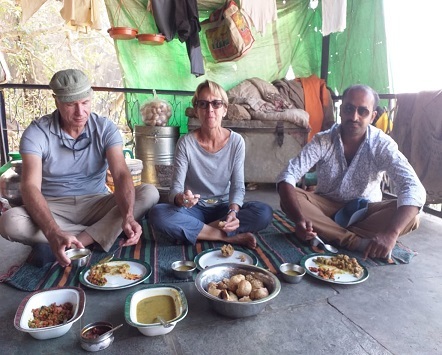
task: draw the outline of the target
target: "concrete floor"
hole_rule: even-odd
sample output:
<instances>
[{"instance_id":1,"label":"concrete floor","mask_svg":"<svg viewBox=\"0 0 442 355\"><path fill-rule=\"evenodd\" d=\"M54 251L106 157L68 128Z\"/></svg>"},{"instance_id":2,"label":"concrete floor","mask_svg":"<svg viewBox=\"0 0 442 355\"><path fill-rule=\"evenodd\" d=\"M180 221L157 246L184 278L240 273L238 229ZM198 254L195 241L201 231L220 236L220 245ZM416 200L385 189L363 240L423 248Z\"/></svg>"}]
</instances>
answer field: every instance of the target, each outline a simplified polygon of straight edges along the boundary
<instances>
[{"instance_id":1,"label":"concrete floor","mask_svg":"<svg viewBox=\"0 0 442 355\"><path fill-rule=\"evenodd\" d=\"M442 219L429 215L423 215L420 229L402 238L405 244L420 253L407 265L373 267L369 269L370 277L363 283L349 286L329 284L307 276L298 284L289 284L282 282L282 291L263 312L254 317L234 320L222 317L212 311L203 296L199 294L192 282L173 284L183 288L189 304L189 313L167 336L145 337L136 329L126 324L123 311L126 296L141 285L122 290L106 292L88 289L85 314L66 335L56 339L46 340L36 340L28 334L19 332L12 324L18 304L29 294L0 283L1 304L0 309L0 353L5 354L71 354L86 353L80 348L79 335L81 327L89 323L100 320L108 321L116 325L124 323L123 327L115 333L115 342L100 354L335 354L442 354L442 274L435 271L440 267L439 256L442 246ZM29 247L0 239L0 273L4 274L11 266L19 264L28 255ZM261 185L259 190L247 193L247 199L258 199L278 208L278 200L273 185Z\"/></svg>"}]
</instances>

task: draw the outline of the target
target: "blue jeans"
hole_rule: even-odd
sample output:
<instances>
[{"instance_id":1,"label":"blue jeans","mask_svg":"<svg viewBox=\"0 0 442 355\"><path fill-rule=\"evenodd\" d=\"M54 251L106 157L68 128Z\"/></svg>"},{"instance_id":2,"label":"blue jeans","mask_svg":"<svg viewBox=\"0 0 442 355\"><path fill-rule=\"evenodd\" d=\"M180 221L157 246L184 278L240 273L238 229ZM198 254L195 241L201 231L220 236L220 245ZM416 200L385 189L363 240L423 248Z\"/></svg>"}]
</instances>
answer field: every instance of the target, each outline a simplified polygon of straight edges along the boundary
<instances>
[{"instance_id":1,"label":"blue jeans","mask_svg":"<svg viewBox=\"0 0 442 355\"><path fill-rule=\"evenodd\" d=\"M179 207L172 204L158 204L152 207L149 212L149 222L155 231L163 233L180 242L188 242L195 244L198 236L204 225L225 217L230 206L227 203L209 207L205 207L198 204L190 208ZM249 232L255 232L267 227L272 220L273 216L273 211L271 207L264 203L256 201L252 201L244 203L237 216L241 224L238 229L227 234L229 236Z\"/></svg>"}]
</instances>

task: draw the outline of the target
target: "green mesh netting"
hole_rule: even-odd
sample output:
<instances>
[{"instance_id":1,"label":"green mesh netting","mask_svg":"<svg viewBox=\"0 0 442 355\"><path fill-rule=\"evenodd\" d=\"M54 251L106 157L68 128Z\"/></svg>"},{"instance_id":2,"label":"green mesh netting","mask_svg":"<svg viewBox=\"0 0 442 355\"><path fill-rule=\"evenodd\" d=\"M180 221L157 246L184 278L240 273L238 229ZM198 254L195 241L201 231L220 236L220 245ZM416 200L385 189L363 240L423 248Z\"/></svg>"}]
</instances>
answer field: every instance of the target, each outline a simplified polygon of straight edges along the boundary
<instances>
[{"instance_id":1,"label":"green mesh netting","mask_svg":"<svg viewBox=\"0 0 442 355\"><path fill-rule=\"evenodd\" d=\"M269 81L284 78L291 66L296 77L306 77L314 74L319 76L321 70L322 36L320 31L322 22L321 2L316 10L310 9L308 0L277 0L278 20L272 24L267 26L265 34L258 33L252 28L255 42L251 50L241 60L216 64L208 51L204 30L200 32L201 49L204 60L205 74L197 78L190 71L190 64L185 45L176 38L169 42L155 46L139 43L137 39L127 40L115 40L116 49L126 88L188 91L190 95L201 81L208 79L216 81L228 90L245 79L256 77ZM342 33L330 34L330 56L329 71L327 83L337 95L352 83L366 83L380 92L388 92L388 76L386 54L386 44L382 0L348 0L347 29ZM135 27L140 33L158 33L152 14L146 10L148 0L104 0L112 27ZM191 97L187 95L174 95L160 98L170 101L175 112L168 125L178 125L182 127L181 132L185 131L186 119L184 112L189 105ZM153 95L131 94L130 101L126 108L129 126L142 123L139 107ZM224 4L224 0L198 0L200 22L207 19L212 11Z\"/></svg>"}]
</instances>

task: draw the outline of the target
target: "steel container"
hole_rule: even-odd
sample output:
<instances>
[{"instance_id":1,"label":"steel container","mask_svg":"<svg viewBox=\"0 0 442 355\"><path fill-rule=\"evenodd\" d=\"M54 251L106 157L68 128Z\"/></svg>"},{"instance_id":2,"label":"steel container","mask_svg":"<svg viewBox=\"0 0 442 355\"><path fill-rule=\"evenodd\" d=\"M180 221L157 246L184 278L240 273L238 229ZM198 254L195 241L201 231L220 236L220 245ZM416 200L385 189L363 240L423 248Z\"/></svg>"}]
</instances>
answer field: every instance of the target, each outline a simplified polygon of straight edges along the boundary
<instances>
[{"instance_id":1,"label":"steel container","mask_svg":"<svg viewBox=\"0 0 442 355\"><path fill-rule=\"evenodd\" d=\"M113 325L108 322L99 321L97 322L91 323L82 328L80 337L80 341L81 347L85 350L90 352L94 352L106 349L112 344L114 340L114 336L112 332L105 334L104 333L108 331L113 329ZM90 331L97 328L101 329L103 335L100 335L95 338L88 338L84 335Z\"/></svg>"},{"instance_id":2,"label":"steel container","mask_svg":"<svg viewBox=\"0 0 442 355\"><path fill-rule=\"evenodd\" d=\"M135 125L135 157L143 162L143 169L141 175L141 181L147 183L162 187L170 187L173 170L173 162L176 144L179 137L179 127Z\"/></svg>"}]
</instances>

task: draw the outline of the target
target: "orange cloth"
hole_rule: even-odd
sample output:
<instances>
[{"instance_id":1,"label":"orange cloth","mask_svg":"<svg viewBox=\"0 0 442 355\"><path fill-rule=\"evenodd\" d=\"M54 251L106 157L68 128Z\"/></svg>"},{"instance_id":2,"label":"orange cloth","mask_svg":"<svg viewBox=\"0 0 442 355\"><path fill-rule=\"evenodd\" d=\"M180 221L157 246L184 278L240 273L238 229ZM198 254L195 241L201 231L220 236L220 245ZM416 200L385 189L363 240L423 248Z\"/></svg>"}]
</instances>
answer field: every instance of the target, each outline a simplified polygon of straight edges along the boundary
<instances>
[{"instance_id":1,"label":"orange cloth","mask_svg":"<svg viewBox=\"0 0 442 355\"><path fill-rule=\"evenodd\" d=\"M309 122L311 130L308 137L308 141L310 141L312 137L323 129L323 124L330 120L334 121L334 117L326 117L326 113L330 111L330 105L332 105L330 94L327 88L324 80L319 78L315 75L308 76L310 77L295 79L301 82L304 92L304 96L305 106L304 110L308 112L310 117ZM327 123L327 125L325 129L329 128ZM333 113L332 108L330 113Z\"/></svg>"}]
</instances>

